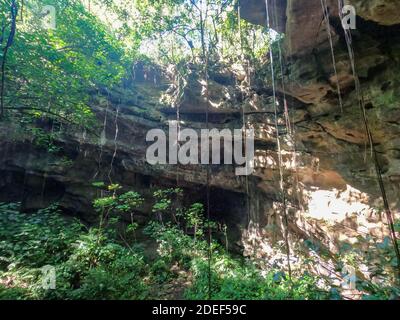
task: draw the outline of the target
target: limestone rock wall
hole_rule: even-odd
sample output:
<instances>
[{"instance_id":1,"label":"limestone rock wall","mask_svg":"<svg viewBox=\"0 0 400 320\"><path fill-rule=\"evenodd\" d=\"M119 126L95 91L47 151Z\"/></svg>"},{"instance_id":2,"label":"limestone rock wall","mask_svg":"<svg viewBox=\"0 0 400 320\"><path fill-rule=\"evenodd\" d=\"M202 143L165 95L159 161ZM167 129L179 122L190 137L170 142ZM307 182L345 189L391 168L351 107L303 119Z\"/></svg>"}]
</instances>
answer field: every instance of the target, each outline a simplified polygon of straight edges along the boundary
<instances>
[{"instance_id":1,"label":"limestone rock wall","mask_svg":"<svg viewBox=\"0 0 400 320\"><path fill-rule=\"evenodd\" d=\"M400 86L398 72L400 66L399 51L400 29L397 1L344 1L355 7L357 14L356 30L352 30L355 69L361 84L360 95L357 93L348 50L338 13L338 1L326 1L330 16L328 24L324 19L320 1L287 0L285 9L276 10L269 1L275 21L285 19L284 40L281 45L284 57L284 86L278 81L278 91L295 99L297 103L287 103L295 126L292 141L295 147L284 144L285 176L285 187L290 203L290 231L299 237L292 242L299 244L310 239L318 240L331 253L338 252L345 244L366 251L371 244L367 235L380 242L388 233L387 220L381 215L382 201L372 157L369 149L358 101L360 96L364 100L367 117L374 139L389 201L394 214L399 218L399 165L397 147L399 124L397 118L400 108ZM259 257L267 258L270 244L262 239L274 239L270 226L283 225L279 208L270 203L258 219L257 227L253 234L246 234L246 246L249 255L257 248L266 248L258 251ZM249 1L255 13L253 18L250 14L247 18L254 23L265 24L257 18L260 11L265 9L265 1ZM268 173L263 172L259 187L266 192L272 192ZM248 1L243 1L241 6L246 6Z\"/></svg>"}]
</instances>

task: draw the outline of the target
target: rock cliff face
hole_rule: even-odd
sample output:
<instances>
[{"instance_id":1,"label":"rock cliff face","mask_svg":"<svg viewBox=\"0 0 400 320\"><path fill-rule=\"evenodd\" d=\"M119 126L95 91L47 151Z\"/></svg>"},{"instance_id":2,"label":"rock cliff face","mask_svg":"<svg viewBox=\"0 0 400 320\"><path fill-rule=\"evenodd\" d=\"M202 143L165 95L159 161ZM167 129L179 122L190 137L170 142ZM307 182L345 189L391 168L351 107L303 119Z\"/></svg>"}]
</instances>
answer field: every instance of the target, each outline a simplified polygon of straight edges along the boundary
<instances>
[{"instance_id":1,"label":"rock cliff face","mask_svg":"<svg viewBox=\"0 0 400 320\"><path fill-rule=\"evenodd\" d=\"M326 1L330 15L329 26L323 18L322 8L319 1L287 1L286 11L275 9L275 15L286 15L285 39L283 44L286 64L284 86L280 86L279 90L304 103L303 108L293 110L294 115L301 115L302 119L296 120L298 139L312 153L320 152L330 155L334 155L334 159L319 161L320 166L325 163L339 171L345 180L355 186L377 196L373 191L374 172L362 152L367 141L360 111L358 105L353 73L346 43L338 14L338 1ZM399 127L396 114L399 108L399 78L396 71L399 66L399 47L396 43L400 37L399 14L392 14L394 1L351 1L345 2L354 6L358 15L356 29L353 33L353 43L355 68L361 83L361 94L367 110L367 114L376 145L381 155L381 165L390 189L397 184L398 176L396 148ZM265 9L265 1L249 1L257 12ZM332 55L329 38L332 40L335 63L332 62ZM248 20L257 22L257 14L253 19L248 15ZM393 203L397 202L397 195L393 193ZM339 95L343 101L341 111ZM247 5L245 0L242 5ZM271 9L273 13L273 3Z\"/></svg>"},{"instance_id":2,"label":"rock cliff face","mask_svg":"<svg viewBox=\"0 0 400 320\"><path fill-rule=\"evenodd\" d=\"M398 41L400 37L399 15L394 8L395 2L390 0L366 1L343 1L355 7L357 15L356 29L352 31L352 42L350 47L354 52L355 69L361 85L359 95L356 91L349 50L339 15L338 1L325 0L329 17L329 23L324 17L321 1L290 0L279 2L286 5L285 9L268 0L273 21L285 34L282 46L284 65L284 85L277 84L279 92L293 98L303 104L289 104L295 126L296 162L295 169L285 171L289 177L294 175L297 186L292 193L301 193L298 204L304 209L293 213L291 231L296 234L317 239L335 253L345 243L366 248L359 235L366 232L378 239L387 233L387 227L378 213L381 208L381 194L379 189L373 160L370 153L358 101L360 97L364 100L366 112L378 154L379 162L393 212L398 215L399 203L399 166L397 146L399 134L399 78L397 71L400 65ZM258 12L265 12L266 1L242 1L242 6L249 4L250 11L246 11L245 18L255 23L264 24ZM286 147L287 152L292 164L295 152ZM288 177L286 181L288 191L293 184ZM287 21L284 28L275 21Z\"/></svg>"},{"instance_id":3,"label":"rock cliff face","mask_svg":"<svg viewBox=\"0 0 400 320\"><path fill-rule=\"evenodd\" d=\"M282 50L284 82L277 78L278 125L282 155L284 186L289 218L289 235L292 247L302 246L305 240L311 239L332 253L338 252L344 244L357 245L365 249L369 244L360 235L370 234L377 242L387 234L387 226L380 214L381 197L364 129L347 45L339 19L337 0L326 1L330 16L329 23L324 19L320 1L301 0L269 1L271 20L276 30L285 34ZM163 71L136 65L134 79L127 80L121 88L94 96L90 103L100 123L105 125L98 130L98 135L72 130L61 135L55 143L63 149L62 153L52 153L32 145L31 137L20 133L17 128L3 127L0 131L0 201L21 201L26 210L44 206L56 200L68 212L92 221L90 204L97 191L91 186L94 181L115 182L149 196L153 188L178 185L186 190L187 201L204 201L206 174L205 166L151 166L145 161L147 131L154 128L168 129L166 121L180 119L182 128L205 129L205 87L194 65L184 90L178 87L173 70ZM248 177L237 177L232 165L211 166L211 213L214 219L226 222L229 226L232 247L265 261L272 253L271 247L283 239L282 195L280 189L274 105L268 72L265 78L250 79L247 73L236 66L224 67L216 67L210 76L209 93L211 102L209 122L212 128L241 128L244 120L247 128L254 128L256 135L255 173ZM351 1L357 12L357 29L353 31L354 60L366 108L391 206L396 214L399 208L400 168L400 68L400 19L393 0ZM242 17L254 23L265 24L266 13L264 0L241 0ZM138 216L144 218L150 207L149 203ZM183 97L176 108L172 102L179 96ZM48 124L41 124L49 130L55 130ZM290 125L286 122L289 113Z\"/></svg>"}]
</instances>

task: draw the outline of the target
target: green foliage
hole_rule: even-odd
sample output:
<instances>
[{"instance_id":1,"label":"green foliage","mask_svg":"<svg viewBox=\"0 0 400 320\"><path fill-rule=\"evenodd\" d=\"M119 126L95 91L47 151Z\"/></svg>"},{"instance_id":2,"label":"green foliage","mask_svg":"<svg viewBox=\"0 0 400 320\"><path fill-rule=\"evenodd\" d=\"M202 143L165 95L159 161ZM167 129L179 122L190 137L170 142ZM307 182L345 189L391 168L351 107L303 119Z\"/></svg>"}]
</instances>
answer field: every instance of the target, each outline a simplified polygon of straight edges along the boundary
<instances>
[{"instance_id":1,"label":"green foliage","mask_svg":"<svg viewBox=\"0 0 400 320\"><path fill-rule=\"evenodd\" d=\"M58 136L58 133L52 132L49 133L44 130L41 128L29 126L25 128L27 133L34 138L33 142L37 147L46 149L48 152L53 153L57 153L61 149L55 145L54 142Z\"/></svg>"},{"instance_id":2,"label":"green foliage","mask_svg":"<svg viewBox=\"0 0 400 320\"><path fill-rule=\"evenodd\" d=\"M283 272L272 270L265 275L252 264L235 259L228 255L217 243L213 242L211 246L212 254L211 271L212 299L226 299L231 300L244 299L327 299L331 297L330 293L318 288L315 277L305 274L291 284ZM156 239L159 245L158 251L160 258L152 271L162 272L161 279L169 277L168 267L178 263L181 267L189 269L193 275L193 285L186 291L186 299L207 299L209 294L208 258L208 246L207 241L192 238L172 224L162 225L154 221L146 229L147 234Z\"/></svg>"},{"instance_id":3,"label":"green foliage","mask_svg":"<svg viewBox=\"0 0 400 320\"><path fill-rule=\"evenodd\" d=\"M137 9L140 13L140 18L136 20L138 29L142 30L145 35L142 39L141 51L153 60L163 64L171 64L178 65L183 61L192 61L200 58L202 60L205 52L214 61L243 62L244 55L251 59L260 56L268 45L269 40L265 29L251 24L243 20L239 21L236 9L236 2L232 0L214 0L201 3L197 1L177 0L147 0L138 2Z\"/></svg>"},{"instance_id":4,"label":"green foliage","mask_svg":"<svg viewBox=\"0 0 400 320\"><path fill-rule=\"evenodd\" d=\"M6 288L0 285L0 300L23 300L28 299L29 295L29 290L27 289L22 288L18 287Z\"/></svg>"},{"instance_id":5,"label":"green foliage","mask_svg":"<svg viewBox=\"0 0 400 320\"><path fill-rule=\"evenodd\" d=\"M105 210L109 210L116 207L118 202L117 201L114 196L108 196L110 197L105 197L97 199L94 201L93 206L94 207L96 211L101 213L105 211Z\"/></svg>"},{"instance_id":6,"label":"green foliage","mask_svg":"<svg viewBox=\"0 0 400 320\"><path fill-rule=\"evenodd\" d=\"M100 188L104 188L106 186L104 182L100 181L96 181L98 182L93 182L92 185L93 187Z\"/></svg>"},{"instance_id":7,"label":"green foliage","mask_svg":"<svg viewBox=\"0 0 400 320\"><path fill-rule=\"evenodd\" d=\"M170 224L164 225L157 222L150 222L146 227L144 232L156 240L158 244L158 252L161 257L166 261L172 265L175 261L176 262L183 266L187 266L190 262L192 258L195 253L192 246L193 244L192 238L186 234L176 226Z\"/></svg>"},{"instance_id":8,"label":"green foliage","mask_svg":"<svg viewBox=\"0 0 400 320\"><path fill-rule=\"evenodd\" d=\"M102 213L113 210L117 213L127 213L131 212L138 207L142 205L144 200L137 192L129 191L118 196L116 195L99 198L94 201L93 204L94 207L97 212ZM110 190L115 190L114 188Z\"/></svg>"},{"instance_id":9,"label":"green foliage","mask_svg":"<svg viewBox=\"0 0 400 320\"><path fill-rule=\"evenodd\" d=\"M364 236L360 235L358 240L364 244L363 248L358 249L347 243L343 244L340 252L337 258L339 262L339 267L342 268L346 265L351 266L357 271L360 266L368 266L369 273L369 277L356 276L356 286L359 291L363 292L362 298L367 300L394 299L400 295L400 287L396 278L397 272L397 259L391 238L387 235L382 241L378 241L369 235ZM395 228L397 228L399 222L395 221Z\"/></svg>"},{"instance_id":10,"label":"green foliage","mask_svg":"<svg viewBox=\"0 0 400 320\"><path fill-rule=\"evenodd\" d=\"M176 220L176 216L177 215L172 212L173 208L172 209L173 200L175 199L182 194L182 189L178 188L171 188L167 189L164 189L158 190L153 193L153 196L155 200L155 204L153 205L152 212L156 214L157 214L159 222L163 222L163 215L166 215L167 213L171 213Z\"/></svg>"},{"instance_id":11,"label":"green foliage","mask_svg":"<svg viewBox=\"0 0 400 320\"><path fill-rule=\"evenodd\" d=\"M77 222L67 223L61 216L56 205L31 214L18 213L19 204L0 204L0 251L2 253L0 258L2 262L11 262L15 266L23 265L33 267L40 267L46 264L56 264L66 260L71 251L71 245L76 239L76 235L82 229L82 225Z\"/></svg>"},{"instance_id":12,"label":"green foliage","mask_svg":"<svg viewBox=\"0 0 400 320\"><path fill-rule=\"evenodd\" d=\"M80 223L64 218L56 205L28 214L19 212L20 204L0 204L0 299L145 299L159 297L160 288L176 283L183 274L190 274L190 285L184 288L184 297L188 299L207 299L209 295L209 275L211 279L211 299L234 300L284 300L341 299L340 291L333 286L322 285L324 279L303 271L296 271L290 280L285 270L274 268L263 270L250 260L231 256L224 247L214 240L209 244L205 231L216 223L205 219L203 204L195 203L188 208L179 207L179 216L182 221L150 221L142 232L157 243L156 257L146 257L134 239L139 226L134 220L127 224L125 233L120 234L122 242L116 237L117 227L111 219L99 227L86 228ZM103 215L104 211L111 213L129 213L143 203L143 199L138 193L131 191L118 195L119 185L113 185L114 195L94 200L94 207ZM365 292L364 299L389 299L398 297L400 291L393 285L358 279L357 288ZM41 268L46 265L54 266L56 273L56 290L43 289ZM340 256L343 263L357 266L359 257L351 247L344 246ZM390 241L386 240L376 244L376 249L385 261L380 263L386 265L391 262ZM168 197L172 198L182 193L181 189L167 189L154 192L155 202ZM228 233L226 226L221 232ZM383 270L380 275L388 277ZM191 232L195 226L198 232ZM212 233L218 232L213 226ZM107 188L102 184L97 184L102 188Z\"/></svg>"},{"instance_id":13,"label":"green foliage","mask_svg":"<svg viewBox=\"0 0 400 320\"><path fill-rule=\"evenodd\" d=\"M185 214L185 219L187 227L190 227L194 229L194 236L195 240L198 236L202 236L203 234L204 218L203 213L204 215L204 208L202 204L200 203L194 203L187 211Z\"/></svg>"},{"instance_id":14,"label":"green foliage","mask_svg":"<svg viewBox=\"0 0 400 320\"><path fill-rule=\"evenodd\" d=\"M59 151L55 140L68 129L84 129L91 134L98 131L99 124L91 107L94 96L106 92L121 84L122 80L131 77L132 66L138 59L164 66L175 64L179 74L177 82L181 92L189 69L187 62L204 62L205 52L214 63L220 60L243 63L252 60L265 50L269 40L265 29L243 21L239 21L233 0L216 0L204 2L202 6L198 1L176 0L153 0L139 1L93 0L91 10L80 0L31 0L24 6L23 19L17 20L17 30L13 45L8 54L5 72L6 86L5 95L6 119L20 125L27 133L28 138L33 137L34 144L46 148L51 152ZM56 29L47 29L42 26L45 18L41 12L44 5L54 6L56 13ZM1 10L1 21L9 21L9 10ZM4 8L9 8L10 0L3 0ZM43 129L45 120L52 128ZM163 203L160 211L165 209L169 204ZM151 113L147 110L140 110L145 114ZM60 128L54 132L53 126ZM6 24L6 35L9 30Z\"/></svg>"},{"instance_id":15,"label":"green foliage","mask_svg":"<svg viewBox=\"0 0 400 320\"><path fill-rule=\"evenodd\" d=\"M126 58L126 53L119 42L97 17L88 12L79 0L69 0L51 1L33 0L26 3L23 13L23 19L17 19L17 30L13 44L8 53L5 73L6 85L5 95L6 115L10 118L24 118L24 126L36 137L35 141L38 145L51 147L52 136L46 137L47 132L40 131L37 120L44 119L51 119L57 122L93 130L96 125L96 120L88 104L90 96L90 92L99 88L109 87L119 83L125 74L128 64ZM53 5L56 10L56 29L46 29L42 26L44 18L41 12L44 5ZM4 8L8 7L10 1L5 1ZM7 14L8 10L2 11L2 16Z\"/></svg>"},{"instance_id":16,"label":"green foliage","mask_svg":"<svg viewBox=\"0 0 400 320\"><path fill-rule=\"evenodd\" d=\"M165 282L166 281L171 277L170 266L168 262L164 259L160 258L161 259L157 259L154 263L152 263L150 271L155 279L156 282L161 283Z\"/></svg>"},{"instance_id":17,"label":"green foliage","mask_svg":"<svg viewBox=\"0 0 400 320\"><path fill-rule=\"evenodd\" d=\"M158 190L153 193L153 197L156 199L163 199L170 196L177 195L181 195L183 191L182 189L178 188L170 188L168 189L162 189Z\"/></svg>"},{"instance_id":18,"label":"green foliage","mask_svg":"<svg viewBox=\"0 0 400 320\"><path fill-rule=\"evenodd\" d=\"M125 236L136 239L136 229L138 228L138 224L134 222L134 210L141 206L143 204L144 200L137 192L131 191L118 195L116 194L117 190L121 189L121 185L116 184L108 186L108 190L113 192L113 195L101 198L95 199L93 203L93 207L100 215L100 223L99 228L105 228L109 235L115 237L117 233L118 224L122 215L129 214L130 218L130 224L127 225L125 231ZM104 185L96 183L99 186L104 187ZM120 233L119 236L125 239Z\"/></svg>"},{"instance_id":19,"label":"green foliage","mask_svg":"<svg viewBox=\"0 0 400 320\"><path fill-rule=\"evenodd\" d=\"M135 257L130 258L124 257L123 259L117 260L106 267L98 267L90 270L82 283L81 288L74 293L73 298L79 299L98 300L117 300L123 300L142 299L146 297L147 289L141 278L142 269Z\"/></svg>"},{"instance_id":20,"label":"green foliage","mask_svg":"<svg viewBox=\"0 0 400 320\"><path fill-rule=\"evenodd\" d=\"M75 250L66 263L60 266L60 273L62 274L61 283L67 290L74 279L81 279L76 289L69 292L62 292L62 294L67 294L73 299L139 299L144 297L147 289L142 279L145 269L145 263L141 254L132 251L112 241L102 234L99 239L99 230L93 229L86 235L81 236L75 245Z\"/></svg>"},{"instance_id":21,"label":"green foliage","mask_svg":"<svg viewBox=\"0 0 400 320\"><path fill-rule=\"evenodd\" d=\"M390 286L387 285L375 284L369 281L363 281L358 285L359 289L365 290L368 293L364 294L363 293L362 299L365 300L397 300L400 295L400 288L395 286L389 285Z\"/></svg>"},{"instance_id":22,"label":"green foliage","mask_svg":"<svg viewBox=\"0 0 400 320\"><path fill-rule=\"evenodd\" d=\"M61 217L60 213L55 206L30 214L18 213L18 204L4 205L0 204L0 252L5 253L1 258L0 278L14 278L14 285L9 288L0 284L0 299L143 299L147 293L147 287L143 281L143 277L146 273L146 266L142 253L126 248L112 240L104 233L94 227L86 233L79 223L67 221ZM44 290L41 285L42 276L40 270L43 265L51 265L56 268L56 290Z\"/></svg>"}]
</instances>

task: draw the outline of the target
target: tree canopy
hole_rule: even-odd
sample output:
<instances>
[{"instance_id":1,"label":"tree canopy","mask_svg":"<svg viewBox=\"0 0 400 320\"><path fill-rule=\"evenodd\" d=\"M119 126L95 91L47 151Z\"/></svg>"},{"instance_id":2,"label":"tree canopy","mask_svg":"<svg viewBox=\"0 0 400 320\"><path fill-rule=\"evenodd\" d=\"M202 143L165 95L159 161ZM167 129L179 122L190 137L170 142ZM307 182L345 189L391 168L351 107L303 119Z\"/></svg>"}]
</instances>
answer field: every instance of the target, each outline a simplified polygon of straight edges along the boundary
<instances>
[{"instance_id":1,"label":"tree canopy","mask_svg":"<svg viewBox=\"0 0 400 320\"><path fill-rule=\"evenodd\" d=\"M32 0L25 3L21 0L1 0L0 18L2 22L1 44L3 48L1 59L4 64L3 76L4 88L2 94L4 101L3 109L5 114L25 114L54 117L82 126L89 124L92 117L91 109L87 104L89 95L100 88L108 88L119 83L128 73L133 62L144 58L162 65L177 64L182 61L202 59L206 49L208 56L229 61L237 61L245 54L250 58L264 51L261 47L267 45L268 35L263 28L254 26L239 20L236 3L232 0L150 0L138 1L116 0L100 0L84 1L76 0L44 1ZM13 38L6 51L8 37ZM54 18L51 11L49 5L54 8ZM49 26L49 20L54 23L54 27Z\"/></svg>"}]
</instances>

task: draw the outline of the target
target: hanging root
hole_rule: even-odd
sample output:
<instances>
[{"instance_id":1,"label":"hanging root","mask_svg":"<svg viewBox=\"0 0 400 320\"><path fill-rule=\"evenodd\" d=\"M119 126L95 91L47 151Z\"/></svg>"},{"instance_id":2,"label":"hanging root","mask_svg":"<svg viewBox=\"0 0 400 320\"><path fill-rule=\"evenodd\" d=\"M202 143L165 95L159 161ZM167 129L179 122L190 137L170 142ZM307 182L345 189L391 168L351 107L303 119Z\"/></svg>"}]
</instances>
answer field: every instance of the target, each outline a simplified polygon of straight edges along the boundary
<instances>
[{"instance_id":1,"label":"hanging root","mask_svg":"<svg viewBox=\"0 0 400 320\"><path fill-rule=\"evenodd\" d=\"M199 7L191 0L191 2L197 9L199 11L200 21L201 44L202 50L202 58L204 62L204 70L206 98L206 124L208 135L209 135L209 104L210 100L209 93L209 76L208 72L209 62L209 52L206 47L206 43L205 38L206 37L205 26L208 16L208 1L206 0L206 8L205 13L203 13L202 4L199 9ZM211 246L212 242L212 238L210 220L210 178L211 174L210 170L210 166L208 164L207 169L206 187L207 209L208 231L208 299L211 300L212 296L211 272L211 268L212 250ZM207 138L207 143L209 143L209 136Z\"/></svg>"},{"instance_id":2,"label":"hanging root","mask_svg":"<svg viewBox=\"0 0 400 320\"><path fill-rule=\"evenodd\" d=\"M278 162L280 178L280 189L282 200L283 209L285 225L285 230L284 232L287 255L287 262L289 277L290 282L292 282L292 274L290 260L290 247L288 237L288 230L289 226L288 223L287 206L285 193L283 180L282 157L278 124L278 115L277 104L275 83L274 68L274 63L272 50L270 48L271 75L272 79L273 99L274 103L275 123L276 137L278 152ZM265 0L267 23L268 30L270 30L269 5L267 0Z\"/></svg>"},{"instance_id":3,"label":"hanging root","mask_svg":"<svg viewBox=\"0 0 400 320\"><path fill-rule=\"evenodd\" d=\"M329 12L326 2L326 0L321 0L321 3L324 19L326 23L326 27L329 41L331 50L332 61L334 72L336 79L336 84L341 112L343 113L343 105L342 96L339 79L338 75L337 68L336 60L333 47L333 42L332 38L330 21Z\"/></svg>"},{"instance_id":4,"label":"hanging root","mask_svg":"<svg viewBox=\"0 0 400 320\"><path fill-rule=\"evenodd\" d=\"M118 148L117 142L119 130L118 123L119 109L119 105L118 105L116 110L115 121L115 127L114 146L114 151L110 165L110 169L108 175L109 181L111 185L113 183L111 177L112 172L113 168L113 164L117 154Z\"/></svg>"},{"instance_id":5,"label":"hanging root","mask_svg":"<svg viewBox=\"0 0 400 320\"><path fill-rule=\"evenodd\" d=\"M356 71L354 59L354 51L352 47L352 39L350 30L344 29L344 32L351 64L353 74L355 81L355 86L358 98L358 102L360 109L365 129L367 139L370 145L371 151L371 155L373 159L376 173L380 190L383 200L385 211L389 226L392 243L395 251L397 262L397 271L396 273L397 281L400 282L400 252L394 224L394 219L389 203L382 175L382 171L375 146L373 136L368 122L368 118L366 112L364 100L361 91L360 82ZM342 11L343 5L343 0L338 0L338 8L341 21L343 18Z\"/></svg>"},{"instance_id":6,"label":"hanging root","mask_svg":"<svg viewBox=\"0 0 400 320\"><path fill-rule=\"evenodd\" d=\"M108 89L107 90L107 102L104 119L103 124L103 129L100 138L100 150L99 159L97 164L98 168L96 172L93 177L94 180L100 172L102 163L103 149L103 144L106 143L106 135L107 119L109 106L110 96Z\"/></svg>"},{"instance_id":7,"label":"hanging root","mask_svg":"<svg viewBox=\"0 0 400 320\"><path fill-rule=\"evenodd\" d=\"M238 30L240 42L240 48L242 63L244 62L243 43L242 39L241 18L241 11L240 0L238 0L237 8L238 20ZM249 184L248 175L245 176L246 192L246 202L247 220L248 218L247 224L248 230L250 227L251 218L250 205ZM246 115L244 111L243 105L242 104L241 112L242 112L243 132L243 136L247 138L247 122ZM250 67L249 65L250 61L248 61L248 66L246 74L247 78L248 86L250 86L250 81L251 83L249 71ZM245 151L247 147L246 143L247 141L245 138ZM242 99L243 101L243 90L241 90Z\"/></svg>"}]
</instances>

